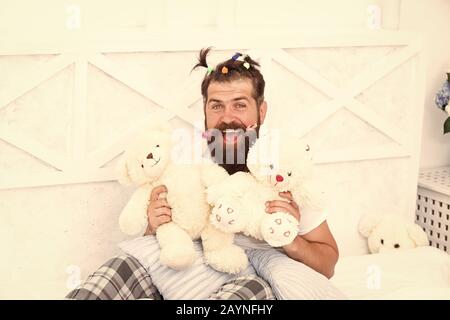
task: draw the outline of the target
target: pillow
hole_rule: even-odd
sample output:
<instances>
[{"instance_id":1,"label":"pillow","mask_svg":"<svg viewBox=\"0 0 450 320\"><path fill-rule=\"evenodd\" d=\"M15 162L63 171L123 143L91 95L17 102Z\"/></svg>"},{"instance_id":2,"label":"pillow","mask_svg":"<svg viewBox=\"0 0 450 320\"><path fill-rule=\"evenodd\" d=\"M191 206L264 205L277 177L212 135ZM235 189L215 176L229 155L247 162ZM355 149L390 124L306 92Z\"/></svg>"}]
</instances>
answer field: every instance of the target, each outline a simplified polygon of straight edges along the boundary
<instances>
[{"instance_id":1,"label":"pillow","mask_svg":"<svg viewBox=\"0 0 450 320\"><path fill-rule=\"evenodd\" d=\"M265 242L240 234L235 234L235 244L245 249L250 262L257 274L269 283L277 299L282 300L291 300L295 299L308 300L342 300L347 298L329 279L304 264L294 260L287 256L281 248L273 248ZM313 220L321 223L324 215Z\"/></svg>"},{"instance_id":2,"label":"pillow","mask_svg":"<svg viewBox=\"0 0 450 320\"><path fill-rule=\"evenodd\" d=\"M265 249L250 249L246 251L248 257L257 274L264 279L270 284L274 294L279 300L340 300L347 299L345 295L327 278L304 264L294 260L278 250L273 248L267 248Z\"/></svg>"},{"instance_id":3,"label":"pillow","mask_svg":"<svg viewBox=\"0 0 450 320\"><path fill-rule=\"evenodd\" d=\"M250 265L240 273L235 275L220 272L210 267L204 262L202 246L199 241L194 241L194 246L197 256L193 266L185 270L179 271L170 268L160 264L159 260L160 250L159 244L155 236L145 236L130 240L124 241L118 244L119 248L126 253L136 258L148 271L153 283L161 294L166 300L177 300L181 299L188 300L202 300L206 299L215 292L223 285L236 277L255 274L254 270Z\"/></svg>"}]
</instances>

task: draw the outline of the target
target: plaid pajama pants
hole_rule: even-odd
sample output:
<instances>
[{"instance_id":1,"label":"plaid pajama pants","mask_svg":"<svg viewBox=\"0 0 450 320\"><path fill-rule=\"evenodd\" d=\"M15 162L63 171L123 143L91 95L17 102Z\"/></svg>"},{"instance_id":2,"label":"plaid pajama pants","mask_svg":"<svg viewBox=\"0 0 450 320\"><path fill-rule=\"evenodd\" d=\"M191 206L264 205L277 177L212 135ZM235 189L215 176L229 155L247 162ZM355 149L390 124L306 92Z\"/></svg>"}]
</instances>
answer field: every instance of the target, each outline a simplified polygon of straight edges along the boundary
<instances>
[{"instance_id":1,"label":"plaid pajama pants","mask_svg":"<svg viewBox=\"0 0 450 320\"><path fill-rule=\"evenodd\" d=\"M162 300L163 298L154 285L147 271L134 257L127 255L113 257L92 274L88 278L82 285L67 294L66 299L87 300L128 300L145 299ZM208 298L212 300L273 300L275 298L269 284L259 277L255 276L245 276L243 277L238 277L222 286L219 290Z\"/></svg>"}]
</instances>

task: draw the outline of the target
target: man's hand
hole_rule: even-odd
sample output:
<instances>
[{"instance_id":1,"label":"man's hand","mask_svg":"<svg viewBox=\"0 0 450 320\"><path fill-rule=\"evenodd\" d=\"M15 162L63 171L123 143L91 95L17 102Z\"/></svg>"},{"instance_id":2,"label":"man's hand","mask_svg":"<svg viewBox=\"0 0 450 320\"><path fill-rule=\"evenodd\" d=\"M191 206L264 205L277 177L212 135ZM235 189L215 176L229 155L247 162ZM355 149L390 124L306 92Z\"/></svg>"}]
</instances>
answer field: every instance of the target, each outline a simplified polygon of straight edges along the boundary
<instances>
[{"instance_id":1,"label":"man's hand","mask_svg":"<svg viewBox=\"0 0 450 320\"><path fill-rule=\"evenodd\" d=\"M292 215L297 221L300 221L300 210L298 205L294 200L292 195L289 191L287 192L281 192L279 193L280 197L287 199L287 201L281 200L266 201L266 212L268 213L281 212L285 212Z\"/></svg>"},{"instance_id":2,"label":"man's hand","mask_svg":"<svg viewBox=\"0 0 450 320\"><path fill-rule=\"evenodd\" d=\"M171 221L171 209L165 198L160 198L161 193L167 193L167 189L163 184L152 189L150 197L150 203L147 210L148 222L147 230L144 235L155 235L158 227L163 224Z\"/></svg>"}]
</instances>

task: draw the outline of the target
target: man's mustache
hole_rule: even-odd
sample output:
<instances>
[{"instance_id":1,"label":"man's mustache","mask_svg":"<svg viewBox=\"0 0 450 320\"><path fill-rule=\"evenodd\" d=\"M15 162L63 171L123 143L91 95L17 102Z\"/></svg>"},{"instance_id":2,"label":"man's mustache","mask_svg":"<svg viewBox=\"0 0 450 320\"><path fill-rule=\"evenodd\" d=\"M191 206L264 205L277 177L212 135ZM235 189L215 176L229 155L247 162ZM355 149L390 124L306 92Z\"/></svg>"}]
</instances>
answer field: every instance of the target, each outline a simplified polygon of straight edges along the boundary
<instances>
[{"instance_id":1,"label":"man's mustache","mask_svg":"<svg viewBox=\"0 0 450 320\"><path fill-rule=\"evenodd\" d=\"M215 129L223 132L227 130L242 130L245 132L247 128L246 127L244 124L242 124L235 122L231 122L233 123L221 123L215 127Z\"/></svg>"},{"instance_id":2,"label":"man's mustache","mask_svg":"<svg viewBox=\"0 0 450 320\"><path fill-rule=\"evenodd\" d=\"M246 129L244 125L234 122L232 123L221 123L213 128L208 129L201 135L209 141L207 142L211 142L211 138L217 135L221 135L225 134L227 130L240 130L244 133Z\"/></svg>"},{"instance_id":3,"label":"man's mustache","mask_svg":"<svg viewBox=\"0 0 450 320\"><path fill-rule=\"evenodd\" d=\"M223 123L223 122L218 125L205 131L203 134L204 139L205 138L210 138L216 134L221 133L222 135L226 133L227 130L232 130L237 131L242 130L241 133L245 133L249 130L253 130L258 127L257 126L256 124L246 127L243 123L234 122L230 123Z\"/></svg>"}]
</instances>

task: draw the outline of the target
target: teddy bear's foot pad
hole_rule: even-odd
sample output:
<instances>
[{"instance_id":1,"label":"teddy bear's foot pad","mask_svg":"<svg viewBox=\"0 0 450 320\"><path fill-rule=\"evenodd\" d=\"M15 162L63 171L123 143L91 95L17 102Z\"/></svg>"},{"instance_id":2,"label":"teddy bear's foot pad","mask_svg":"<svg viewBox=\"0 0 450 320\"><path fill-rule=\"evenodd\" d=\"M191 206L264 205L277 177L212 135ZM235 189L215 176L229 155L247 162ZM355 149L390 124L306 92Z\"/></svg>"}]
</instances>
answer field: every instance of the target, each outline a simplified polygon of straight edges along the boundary
<instances>
[{"instance_id":1,"label":"teddy bear's foot pad","mask_svg":"<svg viewBox=\"0 0 450 320\"><path fill-rule=\"evenodd\" d=\"M205 262L215 269L219 271L233 274L238 273L247 268L248 264L248 259L243 249L234 245L233 245L217 250L205 252Z\"/></svg>"},{"instance_id":2,"label":"teddy bear's foot pad","mask_svg":"<svg viewBox=\"0 0 450 320\"><path fill-rule=\"evenodd\" d=\"M242 217L240 217L239 212L234 206L230 205L230 201L220 200L214 207L211 213L210 221L215 227L224 232L229 233L234 233L242 231L243 227L242 222Z\"/></svg>"},{"instance_id":3,"label":"teddy bear's foot pad","mask_svg":"<svg viewBox=\"0 0 450 320\"><path fill-rule=\"evenodd\" d=\"M161 249L160 258L160 263L176 270L182 270L187 268L191 266L194 262L196 257L196 253L193 245L189 245L171 244Z\"/></svg>"},{"instance_id":4,"label":"teddy bear's foot pad","mask_svg":"<svg viewBox=\"0 0 450 320\"><path fill-rule=\"evenodd\" d=\"M264 239L267 243L273 247L280 247L286 245L290 243L294 240L298 233L298 221L294 217L286 213L278 212L269 215L262 221L261 226L261 232Z\"/></svg>"}]
</instances>

